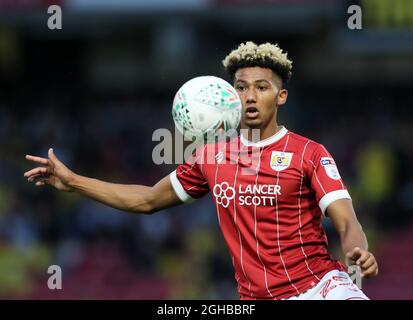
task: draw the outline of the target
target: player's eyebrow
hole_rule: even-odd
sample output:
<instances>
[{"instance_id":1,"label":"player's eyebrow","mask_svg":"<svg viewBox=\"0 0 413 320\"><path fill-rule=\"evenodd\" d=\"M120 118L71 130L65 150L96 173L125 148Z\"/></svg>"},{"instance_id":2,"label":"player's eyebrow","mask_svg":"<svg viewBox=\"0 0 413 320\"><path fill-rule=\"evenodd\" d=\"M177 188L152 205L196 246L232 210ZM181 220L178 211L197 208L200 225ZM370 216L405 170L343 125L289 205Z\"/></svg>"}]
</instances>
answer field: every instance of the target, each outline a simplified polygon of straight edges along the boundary
<instances>
[{"instance_id":1,"label":"player's eyebrow","mask_svg":"<svg viewBox=\"0 0 413 320\"><path fill-rule=\"evenodd\" d=\"M265 82L269 84L270 84L270 81L265 79L261 79L254 81L254 83Z\"/></svg>"},{"instance_id":2,"label":"player's eyebrow","mask_svg":"<svg viewBox=\"0 0 413 320\"><path fill-rule=\"evenodd\" d=\"M253 83L265 82L269 84L270 84L270 81L265 79L257 79L259 80L254 80ZM249 82L245 80L241 79L239 79L234 82L236 83L244 83L248 84Z\"/></svg>"}]
</instances>

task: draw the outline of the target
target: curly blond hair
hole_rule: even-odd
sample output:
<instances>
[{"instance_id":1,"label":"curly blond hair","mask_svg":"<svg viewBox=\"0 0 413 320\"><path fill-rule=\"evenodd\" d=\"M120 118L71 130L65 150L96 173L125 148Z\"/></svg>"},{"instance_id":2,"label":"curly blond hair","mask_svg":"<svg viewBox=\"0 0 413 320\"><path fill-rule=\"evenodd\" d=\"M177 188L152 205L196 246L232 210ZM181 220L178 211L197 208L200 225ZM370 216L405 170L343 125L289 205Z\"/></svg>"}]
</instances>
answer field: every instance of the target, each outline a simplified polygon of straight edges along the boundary
<instances>
[{"instance_id":1,"label":"curly blond hair","mask_svg":"<svg viewBox=\"0 0 413 320\"><path fill-rule=\"evenodd\" d=\"M229 53L222 62L225 69L233 80L236 71L240 68L251 67L255 67L255 66L272 69L281 79L285 83L289 81L292 75L292 62L279 46L276 44L266 43L259 45L249 40L248 42L240 44L238 48Z\"/></svg>"}]
</instances>

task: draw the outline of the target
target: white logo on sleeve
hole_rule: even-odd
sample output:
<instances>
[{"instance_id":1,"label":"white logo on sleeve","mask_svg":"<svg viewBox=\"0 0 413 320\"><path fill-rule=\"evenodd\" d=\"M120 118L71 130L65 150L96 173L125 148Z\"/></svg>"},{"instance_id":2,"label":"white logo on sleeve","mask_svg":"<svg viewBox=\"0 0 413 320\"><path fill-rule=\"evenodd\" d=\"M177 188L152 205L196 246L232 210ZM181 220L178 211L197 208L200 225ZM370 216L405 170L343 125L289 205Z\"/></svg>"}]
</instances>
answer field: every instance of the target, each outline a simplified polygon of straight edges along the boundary
<instances>
[{"instance_id":1,"label":"white logo on sleeve","mask_svg":"<svg viewBox=\"0 0 413 320\"><path fill-rule=\"evenodd\" d=\"M324 168L328 177L329 177L334 180L338 180L341 179L341 178L336 165L332 157L322 157L320 161L321 164Z\"/></svg>"}]
</instances>

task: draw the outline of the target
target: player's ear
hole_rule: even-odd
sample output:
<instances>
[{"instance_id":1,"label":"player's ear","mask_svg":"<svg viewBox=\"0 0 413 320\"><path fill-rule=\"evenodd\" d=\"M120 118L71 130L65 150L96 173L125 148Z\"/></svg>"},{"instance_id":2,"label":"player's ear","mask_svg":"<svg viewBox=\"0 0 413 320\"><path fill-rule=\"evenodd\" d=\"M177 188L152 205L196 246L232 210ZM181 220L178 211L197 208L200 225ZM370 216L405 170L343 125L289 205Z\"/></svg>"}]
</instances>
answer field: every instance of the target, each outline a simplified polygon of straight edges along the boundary
<instances>
[{"instance_id":1,"label":"player's ear","mask_svg":"<svg viewBox=\"0 0 413 320\"><path fill-rule=\"evenodd\" d=\"M278 93L278 105L282 105L286 103L288 95L288 90L286 89L281 89Z\"/></svg>"}]
</instances>

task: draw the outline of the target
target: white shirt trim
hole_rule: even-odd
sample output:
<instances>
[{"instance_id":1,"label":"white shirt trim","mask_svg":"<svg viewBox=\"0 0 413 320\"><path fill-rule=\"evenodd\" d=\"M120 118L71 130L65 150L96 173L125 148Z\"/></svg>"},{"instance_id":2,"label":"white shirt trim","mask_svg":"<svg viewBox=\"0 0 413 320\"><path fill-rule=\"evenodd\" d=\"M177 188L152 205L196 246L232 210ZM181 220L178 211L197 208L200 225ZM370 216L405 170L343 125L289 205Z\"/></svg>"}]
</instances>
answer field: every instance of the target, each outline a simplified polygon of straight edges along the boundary
<instances>
[{"instance_id":1,"label":"white shirt trim","mask_svg":"<svg viewBox=\"0 0 413 320\"><path fill-rule=\"evenodd\" d=\"M335 201L341 199L351 199L350 195L347 190L338 190L327 193L323 196L319 202L319 206L323 213L324 215L328 206Z\"/></svg>"},{"instance_id":2,"label":"white shirt trim","mask_svg":"<svg viewBox=\"0 0 413 320\"><path fill-rule=\"evenodd\" d=\"M176 170L175 170L169 175L172 186L175 192L179 198L182 202L189 203L195 201L195 199L193 198L187 193L178 179L176 175Z\"/></svg>"},{"instance_id":3,"label":"white shirt trim","mask_svg":"<svg viewBox=\"0 0 413 320\"><path fill-rule=\"evenodd\" d=\"M264 147L274 143L282 138L287 134L288 130L283 126L280 130L270 137L260 141L254 143L250 141L241 134L240 135L240 141L246 146L260 147Z\"/></svg>"}]
</instances>

